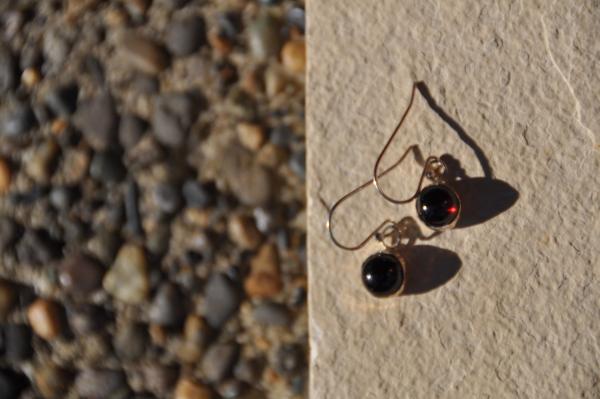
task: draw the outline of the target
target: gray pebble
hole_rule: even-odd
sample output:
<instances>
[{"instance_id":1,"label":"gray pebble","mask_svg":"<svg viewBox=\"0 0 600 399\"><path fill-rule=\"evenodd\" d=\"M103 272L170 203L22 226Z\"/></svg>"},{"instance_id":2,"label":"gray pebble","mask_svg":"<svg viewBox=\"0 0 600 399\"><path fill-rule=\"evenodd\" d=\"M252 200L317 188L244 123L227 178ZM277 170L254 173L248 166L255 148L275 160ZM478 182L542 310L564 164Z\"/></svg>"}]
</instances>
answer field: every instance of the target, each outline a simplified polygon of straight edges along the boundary
<instances>
[{"instance_id":1,"label":"gray pebble","mask_svg":"<svg viewBox=\"0 0 600 399\"><path fill-rule=\"evenodd\" d=\"M142 119L134 115L128 114L122 117L120 121L119 128L119 140L122 146L127 149L131 148L140 140L146 129L147 123Z\"/></svg>"},{"instance_id":2,"label":"gray pebble","mask_svg":"<svg viewBox=\"0 0 600 399\"><path fill-rule=\"evenodd\" d=\"M118 328L113 338L113 345L118 356L123 359L128 360L135 360L143 356L147 348L148 336L147 329L143 324L130 322Z\"/></svg>"},{"instance_id":3,"label":"gray pebble","mask_svg":"<svg viewBox=\"0 0 600 399\"><path fill-rule=\"evenodd\" d=\"M15 88L17 84L18 80L17 68L16 61L12 53L9 48L3 45L0 45L0 93L4 94L9 91Z\"/></svg>"},{"instance_id":4,"label":"gray pebble","mask_svg":"<svg viewBox=\"0 0 600 399\"><path fill-rule=\"evenodd\" d=\"M230 344L216 344L210 347L205 354L202 360L201 368L206 379L211 382L220 382L230 374L239 354L239 348L237 344L232 343Z\"/></svg>"},{"instance_id":5,"label":"gray pebble","mask_svg":"<svg viewBox=\"0 0 600 399\"><path fill-rule=\"evenodd\" d=\"M263 366L259 360L255 358L254 359L246 358L241 358L238 362L234 368L234 376L238 379L246 382L250 384L254 384L260 377L262 373Z\"/></svg>"},{"instance_id":6,"label":"gray pebble","mask_svg":"<svg viewBox=\"0 0 600 399\"><path fill-rule=\"evenodd\" d=\"M10 137L16 137L28 132L28 131L34 127L35 123L35 116L30 106L24 103L18 103L10 109L5 111L0 117L0 134Z\"/></svg>"},{"instance_id":7,"label":"gray pebble","mask_svg":"<svg viewBox=\"0 0 600 399\"><path fill-rule=\"evenodd\" d=\"M232 399L240 397L244 390L244 385L241 381L234 379L229 379L222 382L217 388L217 390L220 396L225 399Z\"/></svg>"},{"instance_id":8,"label":"gray pebble","mask_svg":"<svg viewBox=\"0 0 600 399\"><path fill-rule=\"evenodd\" d=\"M47 105L55 115L66 118L73 114L77 107L77 102L79 89L76 84L70 84L62 86L53 89L46 94L45 101Z\"/></svg>"},{"instance_id":9,"label":"gray pebble","mask_svg":"<svg viewBox=\"0 0 600 399\"><path fill-rule=\"evenodd\" d=\"M60 186L57 186L52 188L49 195L49 199L51 204L58 210L65 211L69 209L73 202L75 196L72 188Z\"/></svg>"},{"instance_id":10,"label":"gray pebble","mask_svg":"<svg viewBox=\"0 0 600 399\"><path fill-rule=\"evenodd\" d=\"M259 324L270 326L288 326L291 322L291 317L288 308L281 304L267 301L259 304L254 308L253 313L254 320Z\"/></svg>"},{"instance_id":11,"label":"gray pebble","mask_svg":"<svg viewBox=\"0 0 600 399\"><path fill-rule=\"evenodd\" d=\"M177 326L182 322L186 314L186 306L185 299L178 287L170 283L163 283L159 288L149 308L149 317L150 321L156 324L164 326Z\"/></svg>"},{"instance_id":12,"label":"gray pebble","mask_svg":"<svg viewBox=\"0 0 600 399\"><path fill-rule=\"evenodd\" d=\"M284 125L280 125L272 129L269 137L271 142L276 145L283 147L289 146L295 139L295 135L289 127Z\"/></svg>"},{"instance_id":13,"label":"gray pebble","mask_svg":"<svg viewBox=\"0 0 600 399\"><path fill-rule=\"evenodd\" d=\"M83 397L119 399L124 399L128 397L129 391L125 375L122 371L118 370L98 369L85 369L78 374L75 381L75 387L78 394Z\"/></svg>"},{"instance_id":14,"label":"gray pebble","mask_svg":"<svg viewBox=\"0 0 600 399\"><path fill-rule=\"evenodd\" d=\"M43 38L43 50L45 58L49 63L52 69L56 70L61 67L69 54L71 45L62 35L62 34L55 30L51 30L44 33Z\"/></svg>"},{"instance_id":15,"label":"gray pebble","mask_svg":"<svg viewBox=\"0 0 600 399\"><path fill-rule=\"evenodd\" d=\"M259 206L266 205L272 197L275 188L272 174L264 167L256 163L251 153L246 150L239 147L231 147L224 155L222 166L223 175L228 183L231 190L242 203L251 206Z\"/></svg>"},{"instance_id":16,"label":"gray pebble","mask_svg":"<svg viewBox=\"0 0 600 399\"><path fill-rule=\"evenodd\" d=\"M304 148L303 150L295 152L291 156L289 161L289 165L291 169L296 175L302 179L305 179L306 174L305 163L306 154Z\"/></svg>"},{"instance_id":17,"label":"gray pebble","mask_svg":"<svg viewBox=\"0 0 600 399\"><path fill-rule=\"evenodd\" d=\"M178 371L175 367L171 367L155 364L145 365L142 371L144 376L145 388L152 393L162 398L167 397L169 392L177 380L178 376Z\"/></svg>"},{"instance_id":18,"label":"gray pebble","mask_svg":"<svg viewBox=\"0 0 600 399\"><path fill-rule=\"evenodd\" d=\"M187 206L201 208L206 207L214 203L216 194L216 188L210 184L203 184L196 180L189 180L184 183L182 190L185 201Z\"/></svg>"},{"instance_id":19,"label":"gray pebble","mask_svg":"<svg viewBox=\"0 0 600 399\"><path fill-rule=\"evenodd\" d=\"M125 190L125 210L127 222L127 229L132 235L137 236L141 236L143 233L139 211L138 201L139 197L137 184L134 180L130 180L127 184Z\"/></svg>"},{"instance_id":20,"label":"gray pebble","mask_svg":"<svg viewBox=\"0 0 600 399\"><path fill-rule=\"evenodd\" d=\"M211 276L207 282L205 289L205 318L210 327L217 329L221 327L238 309L241 299L240 289L232 283L230 279L224 274L219 273Z\"/></svg>"},{"instance_id":21,"label":"gray pebble","mask_svg":"<svg viewBox=\"0 0 600 399\"><path fill-rule=\"evenodd\" d=\"M113 143L118 123L118 119L113 100L109 93L105 92L85 101L79 105L77 112L74 119L75 124L82 132L86 139L95 150L102 151L108 149Z\"/></svg>"},{"instance_id":22,"label":"gray pebble","mask_svg":"<svg viewBox=\"0 0 600 399\"><path fill-rule=\"evenodd\" d=\"M84 304L71 305L67 307L67 315L69 324L73 331L81 335L85 335L105 329L109 318L106 312L102 306L98 305L84 303Z\"/></svg>"},{"instance_id":23,"label":"gray pebble","mask_svg":"<svg viewBox=\"0 0 600 399\"><path fill-rule=\"evenodd\" d=\"M22 70L33 67L38 67L42 64L43 60L43 55L40 48L38 47L37 43L28 43L21 49L20 56L20 66Z\"/></svg>"},{"instance_id":24,"label":"gray pebble","mask_svg":"<svg viewBox=\"0 0 600 399\"><path fill-rule=\"evenodd\" d=\"M201 45L205 42L205 27L204 20L198 16L188 16L190 17L181 18L173 20L167 30L165 41L167 47L172 54L176 56L185 56L190 54L199 49Z\"/></svg>"},{"instance_id":25,"label":"gray pebble","mask_svg":"<svg viewBox=\"0 0 600 399\"><path fill-rule=\"evenodd\" d=\"M12 219L8 217L4 216L0 218L0 251L4 251L9 248L14 244L18 237L20 229L19 225Z\"/></svg>"},{"instance_id":26,"label":"gray pebble","mask_svg":"<svg viewBox=\"0 0 600 399\"><path fill-rule=\"evenodd\" d=\"M131 89L141 94L155 94L159 92L160 88L160 84L157 78L152 76L140 73L136 74L132 81L131 85Z\"/></svg>"},{"instance_id":27,"label":"gray pebble","mask_svg":"<svg viewBox=\"0 0 600 399\"><path fill-rule=\"evenodd\" d=\"M261 12L258 16L255 21L252 22L248 28L249 44L252 54L259 59L264 60L272 56L277 56L281 47L280 21L268 12Z\"/></svg>"},{"instance_id":28,"label":"gray pebble","mask_svg":"<svg viewBox=\"0 0 600 399\"><path fill-rule=\"evenodd\" d=\"M122 180L125 176L126 172L125 168L122 163L120 158L116 153L110 152L96 152L93 157L90 166L90 176L105 183L117 182Z\"/></svg>"},{"instance_id":29,"label":"gray pebble","mask_svg":"<svg viewBox=\"0 0 600 399\"><path fill-rule=\"evenodd\" d=\"M275 361L275 370L282 375L290 375L300 370L305 365L305 355L301 346L297 344L285 344L277 350Z\"/></svg>"},{"instance_id":30,"label":"gray pebble","mask_svg":"<svg viewBox=\"0 0 600 399\"><path fill-rule=\"evenodd\" d=\"M195 105L193 99L185 93L174 93L160 96L155 102L152 122L153 132L157 140L162 144L171 147L179 147L184 144L188 134L188 131L195 119L196 115Z\"/></svg>"},{"instance_id":31,"label":"gray pebble","mask_svg":"<svg viewBox=\"0 0 600 399\"><path fill-rule=\"evenodd\" d=\"M3 327L5 351L4 355L8 361L21 361L30 358L33 354L33 349L31 344L32 336L31 328L27 325L23 324L8 324Z\"/></svg>"},{"instance_id":32,"label":"gray pebble","mask_svg":"<svg viewBox=\"0 0 600 399\"><path fill-rule=\"evenodd\" d=\"M62 244L50 237L46 231L40 230L27 230L16 246L17 257L21 263L37 265L46 264L59 256L60 255Z\"/></svg>"},{"instance_id":33,"label":"gray pebble","mask_svg":"<svg viewBox=\"0 0 600 399\"><path fill-rule=\"evenodd\" d=\"M181 200L178 188L175 185L167 183L163 183L156 186L153 191L153 195L154 201L160 210L165 213L168 214L174 213L179 208L181 204Z\"/></svg>"}]
</instances>

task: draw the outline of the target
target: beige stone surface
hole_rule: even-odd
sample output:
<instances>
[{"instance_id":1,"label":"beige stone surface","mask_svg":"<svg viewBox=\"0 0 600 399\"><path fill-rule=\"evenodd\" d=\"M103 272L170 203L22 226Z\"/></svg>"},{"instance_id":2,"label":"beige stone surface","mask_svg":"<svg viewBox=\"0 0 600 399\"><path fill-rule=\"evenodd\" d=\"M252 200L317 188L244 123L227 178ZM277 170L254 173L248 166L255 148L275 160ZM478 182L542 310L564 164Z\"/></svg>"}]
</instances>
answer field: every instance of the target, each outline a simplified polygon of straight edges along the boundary
<instances>
[{"instance_id":1,"label":"beige stone surface","mask_svg":"<svg viewBox=\"0 0 600 399\"><path fill-rule=\"evenodd\" d=\"M309 2L308 95L309 289L311 357L311 399L450 398L600 398L600 294L598 254L600 247L600 146L600 69L600 4L596 1L503 1L330 0ZM447 261L423 265L439 283L416 282L421 293L383 300L370 297L360 283L360 262L380 247L374 243L355 253L333 247L325 228L326 211L317 198L332 202L370 176L374 159L406 106L413 80L424 80L438 106L460 125L456 130L442 120L419 94L402 132L396 139L384 164L390 164L409 144L418 144L424 156L452 154L470 177L483 177L482 159L456 132L466 133L481 150L496 178L511 185L520 195L515 205L482 223L449 231L427 242L419 242L422 257L439 247L460 261L460 269L449 272ZM370 188L341 207L336 218L340 239L357 241L385 217L415 216L414 205L390 206ZM385 187L396 193L408 193L415 188L419 167L411 158L385 179ZM468 206L487 206L498 198L481 189Z\"/></svg>"}]
</instances>

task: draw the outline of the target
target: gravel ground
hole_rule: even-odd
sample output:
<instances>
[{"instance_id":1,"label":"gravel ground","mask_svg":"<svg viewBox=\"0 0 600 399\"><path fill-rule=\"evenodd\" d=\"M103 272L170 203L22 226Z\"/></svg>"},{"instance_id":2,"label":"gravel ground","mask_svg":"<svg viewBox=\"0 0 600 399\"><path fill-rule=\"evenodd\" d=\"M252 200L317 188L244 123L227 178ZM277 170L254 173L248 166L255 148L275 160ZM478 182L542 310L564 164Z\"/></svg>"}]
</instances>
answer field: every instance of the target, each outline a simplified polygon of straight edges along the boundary
<instances>
[{"instance_id":1,"label":"gravel ground","mask_svg":"<svg viewBox=\"0 0 600 399\"><path fill-rule=\"evenodd\" d=\"M0 398L173 398L177 399L236 398L304 398L307 382L307 347L305 218L304 77L305 73L304 1L187 0L5 0L0 3L0 350Z\"/></svg>"}]
</instances>

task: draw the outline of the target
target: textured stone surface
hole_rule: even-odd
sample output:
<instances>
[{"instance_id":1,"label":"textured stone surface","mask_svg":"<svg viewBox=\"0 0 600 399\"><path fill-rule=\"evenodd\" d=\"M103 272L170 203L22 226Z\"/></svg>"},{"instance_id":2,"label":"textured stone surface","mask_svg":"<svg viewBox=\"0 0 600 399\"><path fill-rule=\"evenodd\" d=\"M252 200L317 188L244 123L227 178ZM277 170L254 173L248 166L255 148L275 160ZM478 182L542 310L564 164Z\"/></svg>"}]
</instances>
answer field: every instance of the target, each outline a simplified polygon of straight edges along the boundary
<instances>
[{"instance_id":1,"label":"textured stone surface","mask_svg":"<svg viewBox=\"0 0 600 399\"><path fill-rule=\"evenodd\" d=\"M309 4L308 157L309 292L311 347L311 398L500 398L599 397L598 379L600 286L598 282L599 213L600 110L596 97L600 90L600 76L595 66L600 45L596 38L600 9L594 1L575 6L567 2L449 2L336 0ZM437 105L458 124L457 129L444 122L418 93L405 125L382 164L389 165L411 144L418 144L424 156L451 154L470 178L459 185L471 187L470 194L462 197L464 214L459 226L411 249L406 262L425 262L412 273L412 294L390 299L372 298L362 287L359 267L365 258L380 248L375 242L353 253L332 246L325 228L326 211L319 201L319 195L329 204L369 177L377 154L406 107L414 79L424 81ZM339 208L337 231L341 240L358 242L384 218L416 217L414 203L403 206L388 206L371 187ZM416 184L419 168L410 155L402 166L381 181L390 193L410 195ZM512 207L496 215L493 204L514 196L507 185L480 178L490 172L517 190L519 197Z\"/></svg>"}]
</instances>

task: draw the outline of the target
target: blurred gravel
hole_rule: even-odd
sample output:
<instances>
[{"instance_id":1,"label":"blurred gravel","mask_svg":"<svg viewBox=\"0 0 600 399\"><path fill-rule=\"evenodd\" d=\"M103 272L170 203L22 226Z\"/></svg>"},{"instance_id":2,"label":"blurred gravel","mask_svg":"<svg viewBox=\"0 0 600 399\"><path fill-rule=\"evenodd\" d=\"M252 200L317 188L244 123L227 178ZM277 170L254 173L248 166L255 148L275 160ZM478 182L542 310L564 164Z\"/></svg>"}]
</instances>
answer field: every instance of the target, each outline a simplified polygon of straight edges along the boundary
<instances>
[{"instance_id":1,"label":"blurred gravel","mask_svg":"<svg viewBox=\"0 0 600 399\"><path fill-rule=\"evenodd\" d=\"M305 70L304 1L186 0L9 0L0 4L0 398L134 398L219 399L302 398L306 396L308 354L306 305L305 222L304 74Z\"/></svg>"}]
</instances>

